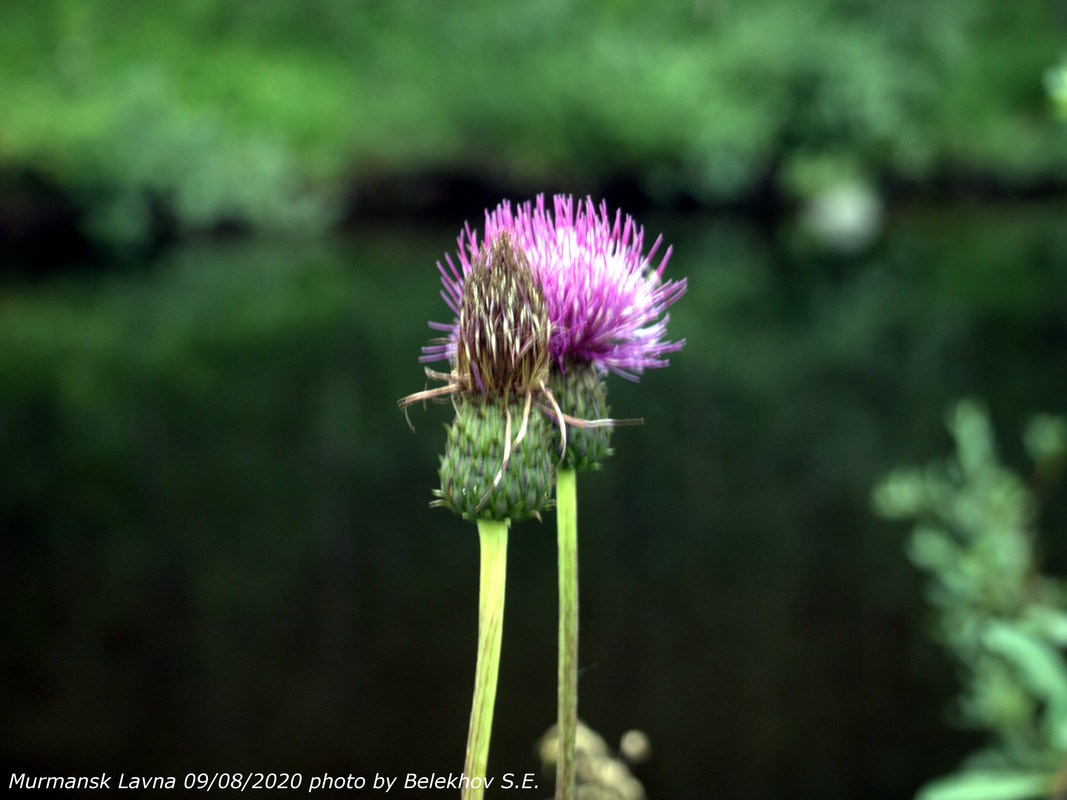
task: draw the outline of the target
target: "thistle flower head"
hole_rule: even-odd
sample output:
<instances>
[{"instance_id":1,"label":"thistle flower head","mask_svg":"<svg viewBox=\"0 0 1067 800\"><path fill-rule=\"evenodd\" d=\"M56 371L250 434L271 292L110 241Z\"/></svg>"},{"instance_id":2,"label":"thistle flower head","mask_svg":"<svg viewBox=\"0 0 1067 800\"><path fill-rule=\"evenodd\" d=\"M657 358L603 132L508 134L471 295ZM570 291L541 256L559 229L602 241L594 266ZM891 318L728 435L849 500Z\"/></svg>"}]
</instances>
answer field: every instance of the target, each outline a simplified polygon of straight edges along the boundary
<instances>
[{"instance_id":1,"label":"thistle flower head","mask_svg":"<svg viewBox=\"0 0 1067 800\"><path fill-rule=\"evenodd\" d=\"M653 260L663 240L657 238L648 253L644 254L644 230L620 211L610 218L606 202L597 207L590 198L577 203L568 195L556 195L550 212L541 194L534 204L527 202L514 210L506 200L485 216L485 239L493 242L506 233L524 253L543 291L551 328L549 351L556 368L564 373L570 364L591 365L602 373L609 370L634 380L647 368L667 366L665 355L682 347L685 341L670 342L666 338L668 315L665 310L685 292L686 280L663 280L663 272L671 253L669 246L656 267ZM438 264L444 287L442 296L458 318L449 324L431 323L431 327L448 335L424 348L422 361L455 360L462 327L460 317L463 294L481 255L477 231L467 225L458 240L458 265L447 255L446 265Z\"/></svg>"}]
</instances>

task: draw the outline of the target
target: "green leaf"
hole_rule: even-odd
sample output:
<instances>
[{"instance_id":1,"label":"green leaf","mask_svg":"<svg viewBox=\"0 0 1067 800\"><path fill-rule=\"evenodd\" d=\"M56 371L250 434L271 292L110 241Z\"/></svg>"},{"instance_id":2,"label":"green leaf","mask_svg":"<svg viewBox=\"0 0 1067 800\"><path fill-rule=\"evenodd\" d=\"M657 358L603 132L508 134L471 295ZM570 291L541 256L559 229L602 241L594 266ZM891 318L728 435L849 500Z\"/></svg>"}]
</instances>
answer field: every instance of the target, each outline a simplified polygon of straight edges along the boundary
<instances>
[{"instance_id":1,"label":"green leaf","mask_svg":"<svg viewBox=\"0 0 1067 800\"><path fill-rule=\"evenodd\" d=\"M924 498L924 487L921 471L916 469L894 471L876 487L872 495L872 504L876 513L886 518L898 519L917 515L923 510Z\"/></svg>"},{"instance_id":2,"label":"green leaf","mask_svg":"<svg viewBox=\"0 0 1067 800\"><path fill-rule=\"evenodd\" d=\"M1061 646L1067 645L1067 612L1059 608L1047 606L1032 606L1025 610L1024 622L1037 634Z\"/></svg>"},{"instance_id":3,"label":"green leaf","mask_svg":"<svg viewBox=\"0 0 1067 800\"><path fill-rule=\"evenodd\" d=\"M973 772L960 773L937 780L923 787L916 795L916 800L1026 800L1030 798L1048 797L1052 786L1052 775L1042 772Z\"/></svg>"},{"instance_id":4,"label":"green leaf","mask_svg":"<svg viewBox=\"0 0 1067 800\"><path fill-rule=\"evenodd\" d=\"M950 536L940 529L920 524L916 526L907 549L908 556L916 565L924 569L943 573L941 577L945 579L945 573L953 569L957 569L963 558L962 548L953 541Z\"/></svg>"},{"instance_id":5,"label":"green leaf","mask_svg":"<svg viewBox=\"0 0 1067 800\"><path fill-rule=\"evenodd\" d=\"M1067 707L1067 666L1060 652L1043 641L1005 623L995 622L989 624L983 636L983 640L987 647L1005 657L1018 668L1023 679L1034 695L1061 709Z\"/></svg>"},{"instance_id":6,"label":"green leaf","mask_svg":"<svg viewBox=\"0 0 1067 800\"><path fill-rule=\"evenodd\" d=\"M957 444L957 458L964 475L971 479L979 477L982 472L997 462L996 449L992 429L987 410L984 405L974 399L961 400L949 413L948 426L953 434Z\"/></svg>"}]
</instances>

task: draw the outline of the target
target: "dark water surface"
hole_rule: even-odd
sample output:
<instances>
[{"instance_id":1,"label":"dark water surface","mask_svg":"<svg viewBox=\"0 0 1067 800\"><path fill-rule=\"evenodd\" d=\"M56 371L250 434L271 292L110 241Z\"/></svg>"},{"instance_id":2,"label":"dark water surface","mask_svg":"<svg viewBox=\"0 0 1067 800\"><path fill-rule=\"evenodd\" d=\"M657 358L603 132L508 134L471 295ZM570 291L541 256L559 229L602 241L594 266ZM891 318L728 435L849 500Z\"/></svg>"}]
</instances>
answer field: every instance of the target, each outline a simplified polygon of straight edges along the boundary
<instances>
[{"instance_id":1,"label":"dark water surface","mask_svg":"<svg viewBox=\"0 0 1067 800\"><path fill-rule=\"evenodd\" d=\"M329 242L252 241L189 245L142 269L87 278L56 277L0 297L0 752L12 768L39 774L185 774L217 770L304 773L374 776L461 770L475 654L478 545L474 527L428 505L449 407L413 408L411 434L395 399L426 384L416 355L431 335L426 319L446 320L433 262L454 247L455 227L375 227ZM945 453L944 408L963 394L987 400L1007 458L1024 467L1017 435L1032 412L1067 413L1067 229L1062 206L911 208L891 214L881 240L861 257L827 256L791 230L766 231L740 218L645 218L646 227L675 245L668 272L689 278L690 291L672 312L671 333L688 341L669 369L647 373L638 385L612 377L609 395L617 417L643 416L646 425L615 432L616 454L603 472L580 475L581 634L580 716L614 743L630 727L649 734L654 756L635 770L652 798L902 798L955 764L979 740L945 725L954 669L928 637L921 578L903 555L907 528L880 521L869 511L869 489L888 469ZM490 772L537 772L533 744L555 717L556 608L554 518L512 529L503 651ZM1062 490L1044 520L1051 566L1067 571Z\"/></svg>"}]
</instances>

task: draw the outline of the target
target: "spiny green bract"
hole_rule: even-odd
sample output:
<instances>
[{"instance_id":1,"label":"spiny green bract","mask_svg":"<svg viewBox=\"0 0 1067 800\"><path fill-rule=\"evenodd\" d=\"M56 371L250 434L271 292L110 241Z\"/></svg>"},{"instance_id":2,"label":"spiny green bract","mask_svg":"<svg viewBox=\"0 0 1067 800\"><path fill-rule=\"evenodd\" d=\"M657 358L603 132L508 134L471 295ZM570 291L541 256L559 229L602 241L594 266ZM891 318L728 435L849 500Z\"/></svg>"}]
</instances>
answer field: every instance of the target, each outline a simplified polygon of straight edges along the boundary
<instances>
[{"instance_id":1,"label":"spiny green bract","mask_svg":"<svg viewBox=\"0 0 1067 800\"><path fill-rule=\"evenodd\" d=\"M606 386L600 373L590 365L569 365L565 375L553 370L549 380L549 387L563 411L567 414L580 420L596 420L609 418L610 411L606 398ZM560 467L573 470L600 469L604 460L614 453L609 445L612 427L584 427L568 424L566 434L566 451Z\"/></svg>"},{"instance_id":2,"label":"spiny green bract","mask_svg":"<svg viewBox=\"0 0 1067 800\"><path fill-rule=\"evenodd\" d=\"M535 411L528 416L527 428L521 442L512 446L507 465L501 474L504 463L506 416L504 405L497 403L483 403L473 398L457 401L457 416L448 430L446 448L440 464L441 489L435 491L436 505L443 505L471 522L479 519L516 521L539 516L551 506L551 494L556 454L552 449L554 439L550 424L542 414ZM511 438L513 443L523 419L524 407L523 403L512 403L507 410L511 418Z\"/></svg>"}]
</instances>

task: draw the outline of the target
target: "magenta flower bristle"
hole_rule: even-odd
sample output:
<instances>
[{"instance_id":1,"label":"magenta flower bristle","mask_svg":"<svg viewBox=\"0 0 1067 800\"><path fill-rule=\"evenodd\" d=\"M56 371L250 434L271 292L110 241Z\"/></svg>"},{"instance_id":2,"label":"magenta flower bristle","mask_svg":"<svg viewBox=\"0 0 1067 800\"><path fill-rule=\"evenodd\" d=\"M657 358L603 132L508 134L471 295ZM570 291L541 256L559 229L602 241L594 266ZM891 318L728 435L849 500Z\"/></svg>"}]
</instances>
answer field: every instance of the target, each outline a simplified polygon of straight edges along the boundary
<instances>
[{"instance_id":1,"label":"magenta flower bristle","mask_svg":"<svg viewBox=\"0 0 1067 800\"><path fill-rule=\"evenodd\" d=\"M551 326L550 354L557 369L565 371L569 364L593 364L600 372L610 371L634 380L647 368L667 366L665 355L681 348L685 340L673 342L666 340L667 310L686 290L686 280L663 280L663 273L672 251L669 246L653 269L654 259L663 241L659 236L644 255L644 229L619 210L612 219L604 202L597 208L590 197L576 203L570 195L555 195L552 212L546 208L543 194L533 203L522 204L514 211L507 200L485 215L484 241L492 241L506 232L521 246L543 288ZM481 248L477 232L467 224L458 239L458 264L449 256L437 264L442 277L442 297L457 318L464 283ZM423 348L422 362L455 359L458 319L450 324L430 322L430 327L448 335Z\"/></svg>"}]
</instances>

